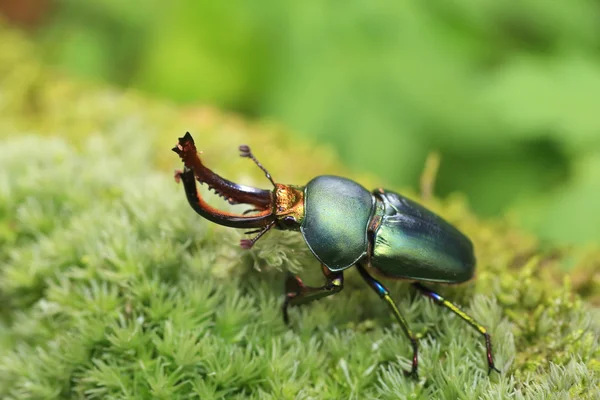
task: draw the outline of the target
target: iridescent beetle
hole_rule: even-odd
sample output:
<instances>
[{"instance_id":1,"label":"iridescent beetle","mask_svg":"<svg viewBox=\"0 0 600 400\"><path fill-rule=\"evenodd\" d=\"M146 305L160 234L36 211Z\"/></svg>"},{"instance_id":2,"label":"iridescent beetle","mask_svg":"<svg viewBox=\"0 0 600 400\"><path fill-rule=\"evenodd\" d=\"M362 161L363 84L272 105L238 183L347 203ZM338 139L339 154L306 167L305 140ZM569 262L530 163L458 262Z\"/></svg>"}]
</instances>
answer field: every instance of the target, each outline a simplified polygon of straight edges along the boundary
<instances>
[{"instance_id":1,"label":"iridescent beetle","mask_svg":"<svg viewBox=\"0 0 600 400\"><path fill-rule=\"evenodd\" d=\"M253 229L246 234L257 234L253 238L241 240L241 247L248 249L271 228L299 231L314 255L321 263L326 282L322 287L305 286L299 277L291 276L286 280L283 319L288 324L288 307L308 302L340 292L343 287L343 271L355 265L361 276L388 305L412 344L413 354L411 370L407 373L416 377L418 366L418 341L386 288L366 271L365 266L369 266L385 276L413 280L415 288L438 304L451 310L484 336L487 350L488 373L497 369L494 364L490 336L485 328L451 302L422 285L419 281L459 283L469 280L474 275L475 261L472 243L466 236L440 217L416 203L398 194L381 188L370 192L354 181L336 176L317 176L304 187L275 183L271 176L252 154L248 146L239 146L240 156L252 159L274 186L274 190L265 190L234 183L219 176L201 162L192 137L188 131L173 150L181 157L185 170L175 172L176 181L182 180L189 205L201 216L215 223L234 228ZM196 181L204 184L232 204L247 204L253 208L241 214L222 211L208 205L197 190Z\"/></svg>"}]
</instances>

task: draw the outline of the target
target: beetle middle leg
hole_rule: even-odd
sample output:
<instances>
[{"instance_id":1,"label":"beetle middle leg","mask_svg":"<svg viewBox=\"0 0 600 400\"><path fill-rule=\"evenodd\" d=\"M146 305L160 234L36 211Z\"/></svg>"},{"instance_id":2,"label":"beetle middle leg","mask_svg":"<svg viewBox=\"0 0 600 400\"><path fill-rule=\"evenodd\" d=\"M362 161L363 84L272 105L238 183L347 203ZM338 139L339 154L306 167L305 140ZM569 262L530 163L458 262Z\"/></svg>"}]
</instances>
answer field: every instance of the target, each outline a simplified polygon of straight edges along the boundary
<instances>
[{"instance_id":1,"label":"beetle middle leg","mask_svg":"<svg viewBox=\"0 0 600 400\"><path fill-rule=\"evenodd\" d=\"M406 336L410 339L413 351L412 364L411 370L404 373L418 379L418 341L416 336L409 327L406 320L391 297L388 290L378 281L369 274L361 264L357 263L356 266L362 277L369 285L388 305L391 309L394 315L400 324Z\"/></svg>"},{"instance_id":2,"label":"beetle middle leg","mask_svg":"<svg viewBox=\"0 0 600 400\"><path fill-rule=\"evenodd\" d=\"M493 369L499 373L501 372L495 367L493 359L491 337L486 328L476 321L470 316L463 311L456 305L430 289L417 282L412 285L424 295L432 299L438 305L448 308L484 336L486 344L486 350L488 365L488 376Z\"/></svg>"},{"instance_id":3,"label":"beetle middle leg","mask_svg":"<svg viewBox=\"0 0 600 400\"><path fill-rule=\"evenodd\" d=\"M343 288L343 271L336 272L329 270L326 266L322 265L322 270L326 280L325 286L315 287L306 286L298 276L290 276L286 281L285 286L286 296L282 308L284 322L289 325L288 309L290 305L295 305L304 304L340 292Z\"/></svg>"}]
</instances>

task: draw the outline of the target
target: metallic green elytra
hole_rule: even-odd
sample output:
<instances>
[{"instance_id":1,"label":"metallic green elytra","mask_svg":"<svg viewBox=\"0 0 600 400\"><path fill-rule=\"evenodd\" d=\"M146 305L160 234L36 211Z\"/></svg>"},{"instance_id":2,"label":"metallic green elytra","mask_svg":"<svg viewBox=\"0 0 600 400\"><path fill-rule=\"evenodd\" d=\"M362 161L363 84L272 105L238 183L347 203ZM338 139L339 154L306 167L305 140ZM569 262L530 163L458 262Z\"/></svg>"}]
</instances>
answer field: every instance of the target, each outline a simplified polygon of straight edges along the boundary
<instances>
[{"instance_id":1,"label":"metallic green elytra","mask_svg":"<svg viewBox=\"0 0 600 400\"><path fill-rule=\"evenodd\" d=\"M451 283L461 283L472 278L475 267L474 249L470 240L456 228L437 215L418 204L394 192L378 189L371 192L352 180L334 176L319 176L311 180L305 187L275 183L268 172L256 159L248 146L240 146L240 155L253 160L273 185L272 191L237 184L221 177L205 166L200 160L192 136L187 132L173 149L184 161L184 170L175 172L176 181L182 181L189 204L201 216L217 224L235 228L253 229L247 234L257 234L253 238L240 241L243 248L251 248L258 239L272 228L301 232L310 250L321 263L326 282L322 287L306 286L298 276L289 276L285 285L285 299L282 309L285 323L289 322L288 308L337 293L343 289L343 271L354 266L368 285L386 302L411 342L413 353L410 375L417 376L418 360L418 341L387 289L366 270L371 269L387 277L414 280L414 288L440 305L448 308L485 337L488 371L497 370L493 361L491 339L487 329L442 296L422 285L420 281ZM205 201L197 190L196 181L205 184L217 194L232 204L245 204L253 207L242 214L227 212L214 208Z\"/></svg>"},{"instance_id":2,"label":"metallic green elytra","mask_svg":"<svg viewBox=\"0 0 600 400\"><path fill-rule=\"evenodd\" d=\"M359 184L348 179L334 176L319 176L310 181L305 188L305 217L300 229L309 247L318 260L333 271L340 271L352 266L365 257L370 261L370 265L385 275L391 277L450 283L464 282L473 276L475 261L472 244L466 236L440 217L414 202L396 193L379 189L372 194ZM370 233L372 238L372 253L368 253Z\"/></svg>"},{"instance_id":3,"label":"metallic green elytra","mask_svg":"<svg viewBox=\"0 0 600 400\"><path fill-rule=\"evenodd\" d=\"M466 281L472 278L475 267L475 259L473 247L471 241L453 226L440 217L416 203L396 193L380 190L373 193L384 202L384 214L379 228L375 231L373 253L370 264L386 276L447 283L458 283Z\"/></svg>"}]
</instances>

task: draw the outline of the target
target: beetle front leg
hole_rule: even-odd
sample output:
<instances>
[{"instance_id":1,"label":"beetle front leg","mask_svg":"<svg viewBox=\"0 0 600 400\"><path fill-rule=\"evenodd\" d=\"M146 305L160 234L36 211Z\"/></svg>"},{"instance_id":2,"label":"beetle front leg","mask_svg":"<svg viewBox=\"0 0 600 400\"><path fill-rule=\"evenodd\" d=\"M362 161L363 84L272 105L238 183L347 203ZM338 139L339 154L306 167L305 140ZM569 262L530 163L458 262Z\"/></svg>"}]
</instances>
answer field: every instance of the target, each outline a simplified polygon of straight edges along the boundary
<instances>
[{"instance_id":1,"label":"beetle front leg","mask_svg":"<svg viewBox=\"0 0 600 400\"><path fill-rule=\"evenodd\" d=\"M392 312L400 324L406 336L410 339L413 351L412 363L411 370L404 373L406 374L418 379L418 341L416 336L409 327L407 322L394 301L389 294L389 291L378 281L370 275L362 265L357 263L356 266L362 277L369 285L388 305L391 308Z\"/></svg>"},{"instance_id":2,"label":"beetle front leg","mask_svg":"<svg viewBox=\"0 0 600 400\"><path fill-rule=\"evenodd\" d=\"M484 336L486 344L486 350L488 365L488 375L494 370L499 373L501 372L495 366L493 359L491 337L486 328L480 324L454 304L432 290L419 283L413 283L413 286L417 289L424 295L432 299L438 305L448 308Z\"/></svg>"},{"instance_id":3,"label":"beetle front leg","mask_svg":"<svg viewBox=\"0 0 600 400\"><path fill-rule=\"evenodd\" d=\"M343 289L343 272L334 272L328 269L326 266L322 265L322 270L326 280L325 286L315 287L306 286L298 276L291 276L286 280L285 287L286 296L282 308L284 322L289 325L288 307L296 305L303 304L325 297L332 295L339 292Z\"/></svg>"}]
</instances>

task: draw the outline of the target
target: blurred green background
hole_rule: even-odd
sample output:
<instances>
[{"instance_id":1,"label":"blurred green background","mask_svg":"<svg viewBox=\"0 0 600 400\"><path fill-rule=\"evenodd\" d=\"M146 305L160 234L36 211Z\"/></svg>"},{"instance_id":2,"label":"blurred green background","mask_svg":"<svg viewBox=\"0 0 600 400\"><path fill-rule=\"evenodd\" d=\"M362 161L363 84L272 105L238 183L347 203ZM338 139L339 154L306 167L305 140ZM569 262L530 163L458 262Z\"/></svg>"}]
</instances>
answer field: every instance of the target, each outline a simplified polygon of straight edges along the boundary
<instances>
[{"instance_id":1,"label":"blurred green background","mask_svg":"<svg viewBox=\"0 0 600 400\"><path fill-rule=\"evenodd\" d=\"M179 0L168 2L153 0L128 2L120 0L0 0L0 9L13 23L23 26L42 46L45 60L70 75L136 89L180 103L207 104L244 114L251 119L271 120L284 125L307 139L332 146L352 171L374 173L387 187L417 186L427 153L438 150L442 160L435 193L442 196L457 190L466 193L474 210L483 215L513 214L522 225L546 240L561 243L600 243L600 0L502 2L495 0L320 1L238 0L223 1ZM267 155L259 157L268 165Z\"/></svg>"}]
</instances>

